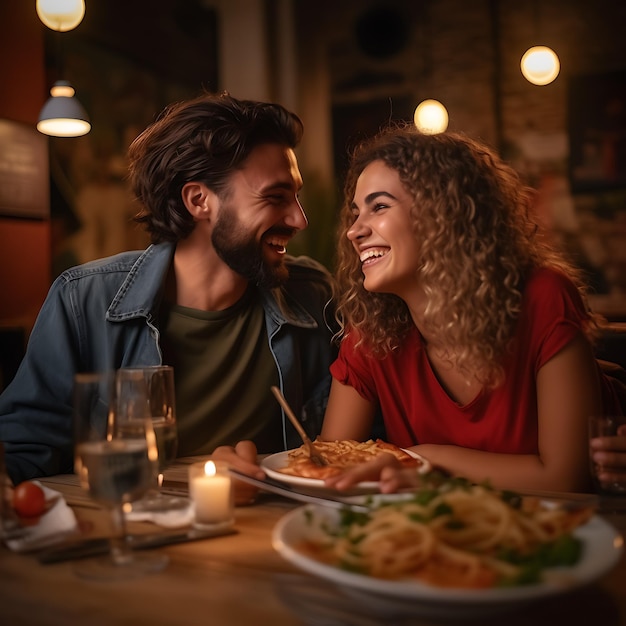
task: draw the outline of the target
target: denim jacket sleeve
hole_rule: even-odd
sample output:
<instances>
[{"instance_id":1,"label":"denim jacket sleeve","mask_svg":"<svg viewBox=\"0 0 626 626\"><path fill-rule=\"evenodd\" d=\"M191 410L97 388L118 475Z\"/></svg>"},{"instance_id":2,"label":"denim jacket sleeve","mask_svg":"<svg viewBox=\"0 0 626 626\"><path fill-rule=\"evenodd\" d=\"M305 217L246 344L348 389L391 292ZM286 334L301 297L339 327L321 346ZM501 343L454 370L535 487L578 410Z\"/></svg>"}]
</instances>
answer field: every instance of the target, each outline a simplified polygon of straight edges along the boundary
<instances>
[{"instance_id":1,"label":"denim jacket sleeve","mask_svg":"<svg viewBox=\"0 0 626 626\"><path fill-rule=\"evenodd\" d=\"M25 356L13 380L0 397L0 438L5 446L7 470L14 483L38 476L71 472L73 465L72 457L71 400L73 377L78 368L80 339L69 299L63 298L64 284L60 277L53 285L41 309L30 336Z\"/></svg>"},{"instance_id":2,"label":"denim jacket sleeve","mask_svg":"<svg viewBox=\"0 0 626 626\"><path fill-rule=\"evenodd\" d=\"M136 265L139 253L126 254L68 270L55 280L40 311L30 336L25 355L13 380L0 396L0 441L4 442L7 470L14 484L31 478L73 471L72 399L74 374L81 371L101 371L129 364L158 364L160 357L156 340L149 324L149 315L143 312L120 323L107 320L107 311L132 267ZM146 302L152 294L145 293Z\"/></svg>"}]
</instances>

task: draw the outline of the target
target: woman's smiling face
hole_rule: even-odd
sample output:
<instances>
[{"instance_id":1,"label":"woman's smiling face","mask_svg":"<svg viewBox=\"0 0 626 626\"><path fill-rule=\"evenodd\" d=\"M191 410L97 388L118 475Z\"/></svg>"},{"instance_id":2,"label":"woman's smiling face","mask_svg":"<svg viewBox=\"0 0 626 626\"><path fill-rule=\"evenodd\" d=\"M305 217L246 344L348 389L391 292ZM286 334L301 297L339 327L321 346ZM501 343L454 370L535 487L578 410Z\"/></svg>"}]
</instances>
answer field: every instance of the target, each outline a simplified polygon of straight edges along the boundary
<instances>
[{"instance_id":1,"label":"woman's smiling face","mask_svg":"<svg viewBox=\"0 0 626 626\"><path fill-rule=\"evenodd\" d=\"M347 234L361 260L364 277L364 286L369 292L392 293L404 299L415 290L417 283L416 273L419 266L419 256L418 245L414 234L411 214L412 198L403 186L397 172L378 159L368 164L357 180L352 206L355 219Z\"/></svg>"}]
</instances>

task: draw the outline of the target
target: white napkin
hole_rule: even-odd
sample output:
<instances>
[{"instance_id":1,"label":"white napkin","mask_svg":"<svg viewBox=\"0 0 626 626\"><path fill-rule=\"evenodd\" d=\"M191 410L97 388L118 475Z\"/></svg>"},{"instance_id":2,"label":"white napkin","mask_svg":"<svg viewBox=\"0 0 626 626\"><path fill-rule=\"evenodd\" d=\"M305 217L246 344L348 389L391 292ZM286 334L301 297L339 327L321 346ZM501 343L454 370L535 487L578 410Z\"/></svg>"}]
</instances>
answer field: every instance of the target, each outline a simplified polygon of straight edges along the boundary
<instances>
[{"instance_id":1,"label":"white napkin","mask_svg":"<svg viewBox=\"0 0 626 626\"><path fill-rule=\"evenodd\" d=\"M192 502L185 508L162 511L152 511L132 510L126 513L126 519L129 521L151 522L159 526L167 528L176 528L188 526L195 520L195 514Z\"/></svg>"},{"instance_id":2,"label":"white napkin","mask_svg":"<svg viewBox=\"0 0 626 626\"><path fill-rule=\"evenodd\" d=\"M6 540L6 544L12 551L23 552L42 548L55 543L78 531L78 523L73 511L67 504L61 493L45 486L37 481L33 481L43 489L47 502L54 500L54 503L48 511L40 517L39 521L31 526L24 527L24 533L17 538Z\"/></svg>"}]
</instances>

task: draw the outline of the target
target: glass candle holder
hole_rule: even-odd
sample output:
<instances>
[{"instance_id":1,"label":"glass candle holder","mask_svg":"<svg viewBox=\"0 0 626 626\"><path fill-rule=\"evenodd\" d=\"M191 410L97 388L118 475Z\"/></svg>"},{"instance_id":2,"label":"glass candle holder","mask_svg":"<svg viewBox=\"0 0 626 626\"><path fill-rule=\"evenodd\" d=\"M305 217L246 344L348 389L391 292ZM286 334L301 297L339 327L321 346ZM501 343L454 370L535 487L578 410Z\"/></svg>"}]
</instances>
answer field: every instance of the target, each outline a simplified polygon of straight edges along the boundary
<instances>
[{"instance_id":1,"label":"glass candle holder","mask_svg":"<svg viewBox=\"0 0 626 626\"><path fill-rule=\"evenodd\" d=\"M209 461L190 464L188 477L189 481L189 492L195 512L194 526L201 528L232 525L234 521L234 502L232 481L228 464L222 461L207 460Z\"/></svg>"}]
</instances>

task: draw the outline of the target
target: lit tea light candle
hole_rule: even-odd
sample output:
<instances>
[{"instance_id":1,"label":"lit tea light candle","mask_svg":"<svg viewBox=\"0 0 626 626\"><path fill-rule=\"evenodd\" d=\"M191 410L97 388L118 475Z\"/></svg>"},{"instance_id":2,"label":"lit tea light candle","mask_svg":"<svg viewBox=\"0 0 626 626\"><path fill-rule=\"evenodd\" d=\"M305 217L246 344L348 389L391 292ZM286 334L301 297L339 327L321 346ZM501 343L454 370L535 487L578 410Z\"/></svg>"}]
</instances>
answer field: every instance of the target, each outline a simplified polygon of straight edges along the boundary
<instances>
[{"instance_id":1,"label":"lit tea light candle","mask_svg":"<svg viewBox=\"0 0 626 626\"><path fill-rule=\"evenodd\" d=\"M189 492L195 508L195 517L196 525L210 525L232 523L233 519L233 499L231 478L229 473L227 464L222 462L209 460L205 463L195 463L189 467Z\"/></svg>"}]
</instances>

